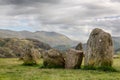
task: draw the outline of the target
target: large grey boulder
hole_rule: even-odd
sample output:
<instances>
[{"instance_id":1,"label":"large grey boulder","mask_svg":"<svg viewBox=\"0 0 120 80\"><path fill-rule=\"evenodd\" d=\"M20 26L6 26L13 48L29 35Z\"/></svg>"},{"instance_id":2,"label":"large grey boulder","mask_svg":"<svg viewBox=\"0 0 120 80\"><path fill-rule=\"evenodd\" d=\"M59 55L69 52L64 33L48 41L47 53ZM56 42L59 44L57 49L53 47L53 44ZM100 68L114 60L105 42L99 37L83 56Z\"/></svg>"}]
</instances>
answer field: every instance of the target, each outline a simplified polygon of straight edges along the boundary
<instances>
[{"instance_id":1,"label":"large grey boulder","mask_svg":"<svg viewBox=\"0 0 120 80\"><path fill-rule=\"evenodd\" d=\"M65 64L65 68L69 69L73 69L80 68L83 58L83 51L72 49L71 49L67 51L66 54Z\"/></svg>"},{"instance_id":2,"label":"large grey boulder","mask_svg":"<svg viewBox=\"0 0 120 80\"><path fill-rule=\"evenodd\" d=\"M43 63L44 67L51 68L64 68L65 62L61 52L55 49L49 49L51 50L45 51L47 52L43 54Z\"/></svg>"},{"instance_id":3,"label":"large grey boulder","mask_svg":"<svg viewBox=\"0 0 120 80\"><path fill-rule=\"evenodd\" d=\"M91 33L89 38L87 42L87 50L85 54L85 66L102 67L103 66L112 66L113 60L113 44L111 36L109 33L105 32L101 29L95 28L97 29L94 29Z\"/></svg>"}]
</instances>

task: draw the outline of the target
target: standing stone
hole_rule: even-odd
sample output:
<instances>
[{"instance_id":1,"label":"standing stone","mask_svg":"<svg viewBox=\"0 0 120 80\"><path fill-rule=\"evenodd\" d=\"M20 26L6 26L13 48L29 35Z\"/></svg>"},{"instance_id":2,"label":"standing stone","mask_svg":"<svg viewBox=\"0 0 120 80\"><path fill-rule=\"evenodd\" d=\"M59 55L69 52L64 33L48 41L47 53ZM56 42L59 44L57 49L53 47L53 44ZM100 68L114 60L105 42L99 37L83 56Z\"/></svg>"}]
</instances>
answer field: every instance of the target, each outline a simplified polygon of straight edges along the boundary
<instances>
[{"instance_id":1,"label":"standing stone","mask_svg":"<svg viewBox=\"0 0 120 80\"><path fill-rule=\"evenodd\" d=\"M103 66L112 66L113 60L113 44L111 36L109 33L105 32L101 29L95 28L97 29L94 29L90 35L90 36L87 42L87 52L85 54L85 66L102 67Z\"/></svg>"},{"instance_id":2,"label":"standing stone","mask_svg":"<svg viewBox=\"0 0 120 80\"><path fill-rule=\"evenodd\" d=\"M22 59L23 60L25 65L31 65L38 64L38 62L40 58L39 54L39 50L38 50L34 48L26 48L23 56Z\"/></svg>"},{"instance_id":3,"label":"standing stone","mask_svg":"<svg viewBox=\"0 0 120 80\"><path fill-rule=\"evenodd\" d=\"M83 50L82 45L82 43L79 43L76 47L75 49L78 50Z\"/></svg>"},{"instance_id":4,"label":"standing stone","mask_svg":"<svg viewBox=\"0 0 120 80\"><path fill-rule=\"evenodd\" d=\"M67 51L66 55L65 64L65 68L69 69L73 69L80 68L83 58L83 52L79 50L71 49Z\"/></svg>"},{"instance_id":5,"label":"standing stone","mask_svg":"<svg viewBox=\"0 0 120 80\"><path fill-rule=\"evenodd\" d=\"M53 68L63 68L65 64L65 62L61 52L55 49L51 49L47 51L45 51L47 52L43 54L43 63L44 67Z\"/></svg>"}]
</instances>

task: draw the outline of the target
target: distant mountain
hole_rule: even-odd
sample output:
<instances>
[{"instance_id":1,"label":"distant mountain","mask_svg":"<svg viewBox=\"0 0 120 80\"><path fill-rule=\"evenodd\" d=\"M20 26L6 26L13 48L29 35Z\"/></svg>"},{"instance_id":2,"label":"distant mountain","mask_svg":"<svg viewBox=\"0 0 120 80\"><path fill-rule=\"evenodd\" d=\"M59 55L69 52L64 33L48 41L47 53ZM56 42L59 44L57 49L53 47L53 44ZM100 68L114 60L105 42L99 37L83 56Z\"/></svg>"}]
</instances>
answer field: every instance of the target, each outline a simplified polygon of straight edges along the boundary
<instances>
[{"instance_id":1,"label":"distant mountain","mask_svg":"<svg viewBox=\"0 0 120 80\"><path fill-rule=\"evenodd\" d=\"M54 47L52 47L61 51L65 51L71 48L75 48L74 47L67 45L59 45ZM76 45L75 44L75 46L76 46Z\"/></svg>"},{"instance_id":2,"label":"distant mountain","mask_svg":"<svg viewBox=\"0 0 120 80\"><path fill-rule=\"evenodd\" d=\"M20 38L21 39L26 38L35 39L43 42L48 44L53 47L56 46L62 45L73 46L77 45L78 42L76 41L71 40L71 39L66 36L65 35L54 32L39 31L34 32L24 31L18 31L4 30L0 29L0 38Z\"/></svg>"},{"instance_id":3,"label":"distant mountain","mask_svg":"<svg viewBox=\"0 0 120 80\"><path fill-rule=\"evenodd\" d=\"M120 48L120 37L112 37L114 44L115 49L116 49Z\"/></svg>"},{"instance_id":4,"label":"distant mountain","mask_svg":"<svg viewBox=\"0 0 120 80\"><path fill-rule=\"evenodd\" d=\"M120 37L112 37L114 45L114 48L115 52L119 52L118 51L120 52Z\"/></svg>"}]
</instances>

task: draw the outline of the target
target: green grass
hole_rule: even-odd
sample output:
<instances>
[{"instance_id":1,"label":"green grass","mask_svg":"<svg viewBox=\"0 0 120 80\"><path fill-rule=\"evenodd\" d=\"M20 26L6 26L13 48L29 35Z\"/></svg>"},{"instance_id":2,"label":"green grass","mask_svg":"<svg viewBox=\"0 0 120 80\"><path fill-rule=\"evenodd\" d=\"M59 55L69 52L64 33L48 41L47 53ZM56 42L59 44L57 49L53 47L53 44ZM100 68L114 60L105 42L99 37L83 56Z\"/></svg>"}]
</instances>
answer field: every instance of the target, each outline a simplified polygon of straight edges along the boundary
<instances>
[{"instance_id":1,"label":"green grass","mask_svg":"<svg viewBox=\"0 0 120 80\"><path fill-rule=\"evenodd\" d=\"M120 80L120 59L115 59L114 61L113 68L114 68L118 70L118 72L107 72L96 70L88 70L74 69L76 70L72 69L70 70L62 69L46 69L40 68L42 65L42 61L41 59L40 65L28 66L26 66L22 65L22 62L15 58L0 58L0 80Z\"/></svg>"}]
</instances>

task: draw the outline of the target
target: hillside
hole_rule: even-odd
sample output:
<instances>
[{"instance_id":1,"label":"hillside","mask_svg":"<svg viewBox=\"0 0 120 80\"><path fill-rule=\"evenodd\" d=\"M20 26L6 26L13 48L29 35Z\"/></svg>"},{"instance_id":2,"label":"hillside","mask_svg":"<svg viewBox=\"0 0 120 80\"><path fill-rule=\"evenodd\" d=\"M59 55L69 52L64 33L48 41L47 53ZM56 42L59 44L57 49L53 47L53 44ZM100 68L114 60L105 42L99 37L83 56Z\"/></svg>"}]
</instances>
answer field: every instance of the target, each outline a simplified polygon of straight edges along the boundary
<instances>
[{"instance_id":1,"label":"hillside","mask_svg":"<svg viewBox=\"0 0 120 80\"><path fill-rule=\"evenodd\" d=\"M41 49L47 50L52 48L47 44L44 43L37 40L31 39L24 39L10 38L3 38L5 39L0 38L0 57L4 57L5 59L5 57L9 58L14 57L21 57L23 53L24 54L25 53L25 49L28 48L35 47L33 48L38 50Z\"/></svg>"},{"instance_id":2,"label":"hillside","mask_svg":"<svg viewBox=\"0 0 120 80\"><path fill-rule=\"evenodd\" d=\"M24 38L29 38L38 40L48 44L51 46L65 45L69 45L72 46L77 44L79 42L75 41L71 40L71 39L64 35L54 32L39 31L34 32L24 31L18 31L4 30L0 29L0 38L21 38L19 39Z\"/></svg>"}]
</instances>

